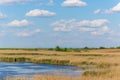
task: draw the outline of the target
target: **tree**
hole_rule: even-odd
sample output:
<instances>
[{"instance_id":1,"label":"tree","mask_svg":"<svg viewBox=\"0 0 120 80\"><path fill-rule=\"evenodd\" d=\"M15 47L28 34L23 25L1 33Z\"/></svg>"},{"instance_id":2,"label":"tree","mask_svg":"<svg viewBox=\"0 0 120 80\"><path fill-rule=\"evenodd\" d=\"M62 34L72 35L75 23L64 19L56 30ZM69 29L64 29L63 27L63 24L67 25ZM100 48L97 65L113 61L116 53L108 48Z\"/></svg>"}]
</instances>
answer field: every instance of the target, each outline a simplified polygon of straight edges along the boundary
<instances>
[{"instance_id":1,"label":"tree","mask_svg":"<svg viewBox=\"0 0 120 80\"><path fill-rule=\"evenodd\" d=\"M120 49L120 46L117 46L119 47L115 47L118 49Z\"/></svg>"},{"instance_id":2,"label":"tree","mask_svg":"<svg viewBox=\"0 0 120 80\"><path fill-rule=\"evenodd\" d=\"M88 49L90 48L86 46L85 48L84 46L84 49Z\"/></svg>"},{"instance_id":3,"label":"tree","mask_svg":"<svg viewBox=\"0 0 120 80\"><path fill-rule=\"evenodd\" d=\"M67 50L67 48L64 48L65 53Z\"/></svg>"},{"instance_id":4,"label":"tree","mask_svg":"<svg viewBox=\"0 0 120 80\"><path fill-rule=\"evenodd\" d=\"M105 49L105 47L101 47L103 46L99 47L99 49Z\"/></svg>"},{"instance_id":5,"label":"tree","mask_svg":"<svg viewBox=\"0 0 120 80\"><path fill-rule=\"evenodd\" d=\"M58 46L56 46L55 50L57 51L61 51L61 48Z\"/></svg>"}]
</instances>

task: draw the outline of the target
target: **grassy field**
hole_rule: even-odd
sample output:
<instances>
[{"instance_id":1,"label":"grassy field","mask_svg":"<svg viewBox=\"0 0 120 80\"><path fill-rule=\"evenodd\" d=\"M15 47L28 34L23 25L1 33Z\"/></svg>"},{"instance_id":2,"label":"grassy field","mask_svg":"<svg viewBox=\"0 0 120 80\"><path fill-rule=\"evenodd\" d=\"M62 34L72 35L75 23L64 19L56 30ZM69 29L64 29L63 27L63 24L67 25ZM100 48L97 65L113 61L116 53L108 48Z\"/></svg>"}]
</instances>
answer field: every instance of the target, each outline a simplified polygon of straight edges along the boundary
<instances>
[{"instance_id":1,"label":"grassy field","mask_svg":"<svg viewBox=\"0 0 120 80\"><path fill-rule=\"evenodd\" d=\"M58 51L42 50L10 50L4 49L6 50L0 50L0 61L9 62L25 62L42 63L46 64L63 65L71 65L78 66L78 68L86 69L82 76L71 78L73 77L67 76L50 76L52 75L44 76L36 75L30 79L35 80L120 80L120 49L110 49L86 50L82 50L79 52L62 52ZM19 78L9 79L9 78L6 80L31 80L28 78L22 77L24 78ZM89 68L95 68L95 70L86 70Z\"/></svg>"}]
</instances>

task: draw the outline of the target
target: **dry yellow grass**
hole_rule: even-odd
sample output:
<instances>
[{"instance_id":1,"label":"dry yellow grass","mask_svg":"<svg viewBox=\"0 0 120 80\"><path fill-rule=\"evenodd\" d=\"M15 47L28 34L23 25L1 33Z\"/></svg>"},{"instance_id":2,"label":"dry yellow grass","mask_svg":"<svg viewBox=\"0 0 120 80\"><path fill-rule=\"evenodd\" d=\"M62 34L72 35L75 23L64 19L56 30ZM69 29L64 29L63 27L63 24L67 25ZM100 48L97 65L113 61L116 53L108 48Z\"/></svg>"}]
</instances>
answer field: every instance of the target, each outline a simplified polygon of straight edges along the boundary
<instances>
[{"instance_id":1,"label":"dry yellow grass","mask_svg":"<svg viewBox=\"0 0 120 80\"><path fill-rule=\"evenodd\" d=\"M49 76L51 75L45 76L41 76L37 75L31 78L27 78L23 77L24 78L19 78L7 79L10 80L31 80L29 79L36 80L120 80L120 49L105 49L101 50L90 50L86 52L87 51L75 52L59 52L55 51L41 50L36 51L20 50L0 50L0 57L22 57L34 59L38 60L45 59L62 60L69 60L70 62L70 64L78 66L90 66L98 68L98 70L102 68L104 68L103 70L109 70L111 71L107 73L102 75L103 74L93 75L87 75L71 78L73 77L65 76ZM28 54L31 53L39 53L36 55L30 55ZM13 55L7 55L7 53L11 54L12 53L16 53ZM21 55L16 55L19 53L19 54L21 53L25 53ZM28 53L27 55L23 55L25 54ZM41 55L38 55L39 54Z\"/></svg>"}]
</instances>

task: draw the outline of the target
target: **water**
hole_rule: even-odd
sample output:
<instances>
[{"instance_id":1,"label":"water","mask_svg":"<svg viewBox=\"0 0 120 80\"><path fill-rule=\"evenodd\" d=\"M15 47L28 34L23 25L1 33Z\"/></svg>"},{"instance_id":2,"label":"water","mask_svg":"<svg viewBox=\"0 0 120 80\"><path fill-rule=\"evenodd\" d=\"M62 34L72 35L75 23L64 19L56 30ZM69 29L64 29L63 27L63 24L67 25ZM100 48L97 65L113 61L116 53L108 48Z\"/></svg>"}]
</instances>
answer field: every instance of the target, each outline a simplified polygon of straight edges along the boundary
<instances>
[{"instance_id":1,"label":"water","mask_svg":"<svg viewBox=\"0 0 120 80\"><path fill-rule=\"evenodd\" d=\"M40 64L26 63L8 63L0 62L0 78L12 77L21 76L31 76L37 74L43 75L46 74L55 75L57 73L59 75L64 75L73 76L77 76L81 75L82 71L83 70L75 70L76 67L72 66L60 66L45 64Z\"/></svg>"}]
</instances>

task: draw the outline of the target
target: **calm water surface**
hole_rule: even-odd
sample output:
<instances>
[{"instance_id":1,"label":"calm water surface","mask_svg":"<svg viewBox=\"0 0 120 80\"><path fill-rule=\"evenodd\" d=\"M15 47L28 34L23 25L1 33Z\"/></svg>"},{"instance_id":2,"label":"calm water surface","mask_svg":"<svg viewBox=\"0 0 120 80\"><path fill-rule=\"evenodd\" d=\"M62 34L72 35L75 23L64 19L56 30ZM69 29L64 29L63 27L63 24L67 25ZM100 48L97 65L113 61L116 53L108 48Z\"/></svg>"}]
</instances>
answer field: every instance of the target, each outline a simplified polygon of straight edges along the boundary
<instances>
[{"instance_id":1,"label":"calm water surface","mask_svg":"<svg viewBox=\"0 0 120 80\"><path fill-rule=\"evenodd\" d=\"M0 78L10 77L21 76L31 76L36 74L40 74L42 75L47 74L56 75L54 74L58 73L58 75L64 75L73 76L77 76L81 75L82 71L83 70L75 70L76 67L72 66L60 66L45 64L40 64L26 63L8 63L0 62Z\"/></svg>"}]
</instances>

